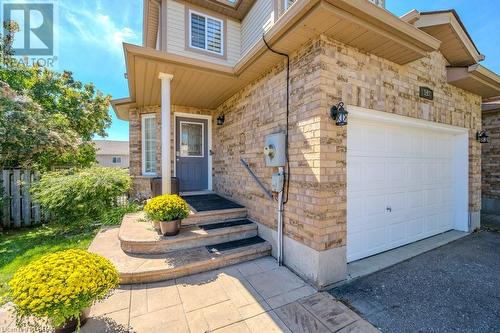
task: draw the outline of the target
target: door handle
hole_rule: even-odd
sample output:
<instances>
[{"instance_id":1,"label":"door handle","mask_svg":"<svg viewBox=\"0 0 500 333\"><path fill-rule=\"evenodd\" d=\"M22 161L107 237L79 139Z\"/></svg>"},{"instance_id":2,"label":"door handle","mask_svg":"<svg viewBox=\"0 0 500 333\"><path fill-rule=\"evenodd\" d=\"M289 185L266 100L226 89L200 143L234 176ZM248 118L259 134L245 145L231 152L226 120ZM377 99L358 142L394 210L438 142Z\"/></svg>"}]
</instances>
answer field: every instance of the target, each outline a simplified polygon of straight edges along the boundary
<instances>
[{"instance_id":1,"label":"door handle","mask_svg":"<svg viewBox=\"0 0 500 333\"><path fill-rule=\"evenodd\" d=\"M387 206L386 209L387 212L391 213L392 212L392 208L389 206Z\"/></svg>"}]
</instances>

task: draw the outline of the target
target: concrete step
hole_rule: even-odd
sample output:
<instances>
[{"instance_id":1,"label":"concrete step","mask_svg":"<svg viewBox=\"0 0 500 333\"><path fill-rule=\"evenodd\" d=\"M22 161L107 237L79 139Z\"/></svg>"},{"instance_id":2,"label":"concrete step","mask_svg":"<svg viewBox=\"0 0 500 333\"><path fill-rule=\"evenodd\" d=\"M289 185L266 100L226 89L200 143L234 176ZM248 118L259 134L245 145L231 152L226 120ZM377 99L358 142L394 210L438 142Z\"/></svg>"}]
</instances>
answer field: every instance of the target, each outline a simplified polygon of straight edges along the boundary
<instances>
[{"instance_id":1,"label":"concrete step","mask_svg":"<svg viewBox=\"0 0 500 333\"><path fill-rule=\"evenodd\" d=\"M89 251L102 255L113 262L120 274L120 283L125 284L146 283L167 280L215 269L269 255L271 254L271 245L261 239L258 243L241 244L237 248L231 243L226 243L215 245L209 250L206 246L174 251L164 254L152 254L146 255L128 254L122 250L118 236L119 227L101 229L90 246Z\"/></svg>"},{"instance_id":2,"label":"concrete step","mask_svg":"<svg viewBox=\"0 0 500 333\"><path fill-rule=\"evenodd\" d=\"M131 254L159 254L177 250L192 248L210 245L248 238L257 236L257 224L247 220L236 220L226 221L225 225L211 224L207 225L207 228L203 228L204 225L183 225L180 232L177 236L164 237L155 230L150 222L146 221L143 213L134 213L125 215L118 234L122 250Z\"/></svg>"},{"instance_id":3,"label":"concrete step","mask_svg":"<svg viewBox=\"0 0 500 333\"><path fill-rule=\"evenodd\" d=\"M247 216L247 208L233 208L231 209L227 209L207 211L197 212L192 211L188 217L182 221L183 225L193 225L214 223L218 223L224 221L246 218Z\"/></svg>"}]
</instances>

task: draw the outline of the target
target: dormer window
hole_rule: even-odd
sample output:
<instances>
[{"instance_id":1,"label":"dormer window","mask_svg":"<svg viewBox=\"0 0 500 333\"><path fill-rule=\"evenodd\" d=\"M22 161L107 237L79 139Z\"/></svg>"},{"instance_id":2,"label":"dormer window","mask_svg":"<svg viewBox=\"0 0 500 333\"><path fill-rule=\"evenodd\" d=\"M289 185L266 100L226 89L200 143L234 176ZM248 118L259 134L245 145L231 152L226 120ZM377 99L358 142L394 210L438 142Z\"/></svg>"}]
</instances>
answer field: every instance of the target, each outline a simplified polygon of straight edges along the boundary
<instances>
[{"instance_id":1,"label":"dormer window","mask_svg":"<svg viewBox=\"0 0 500 333\"><path fill-rule=\"evenodd\" d=\"M223 55L224 51L223 39L224 23L222 20L197 12L190 10L189 13L189 47L210 52L219 55Z\"/></svg>"}]
</instances>

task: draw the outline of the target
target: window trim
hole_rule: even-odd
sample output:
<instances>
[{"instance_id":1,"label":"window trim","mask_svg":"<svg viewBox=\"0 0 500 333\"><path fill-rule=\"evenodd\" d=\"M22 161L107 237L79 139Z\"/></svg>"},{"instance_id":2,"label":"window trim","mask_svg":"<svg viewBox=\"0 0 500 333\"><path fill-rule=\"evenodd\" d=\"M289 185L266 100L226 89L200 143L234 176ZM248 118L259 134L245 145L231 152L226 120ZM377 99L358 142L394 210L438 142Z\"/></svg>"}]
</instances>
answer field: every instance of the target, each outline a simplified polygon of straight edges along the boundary
<instances>
[{"instance_id":1,"label":"window trim","mask_svg":"<svg viewBox=\"0 0 500 333\"><path fill-rule=\"evenodd\" d=\"M192 7L186 4L185 17L185 50L205 55L212 57L219 58L227 60L227 22L226 18L215 14L208 14ZM192 45L191 42L192 33L191 32L192 28L191 23L191 13L207 18L208 18L221 22L221 53L198 47ZM206 46L208 49L207 37L207 33L205 33L205 38Z\"/></svg>"},{"instance_id":2,"label":"window trim","mask_svg":"<svg viewBox=\"0 0 500 333\"><path fill-rule=\"evenodd\" d=\"M154 113L150 113L146 114L142 114L141 117L141 151L142 149L141 156L142 154L141 163L142 175L145 176L156 176L158 172L146 172L145 147L145 123L144 119L154 119L156 125L156 114ZM157 150L157 144L155 144L155 150ZM157 165L157 161L156 161L156 167ZM156 130L157 126L155 126ZM158 141L157 139L156 142Z\"/></svg>"}]
</instances>

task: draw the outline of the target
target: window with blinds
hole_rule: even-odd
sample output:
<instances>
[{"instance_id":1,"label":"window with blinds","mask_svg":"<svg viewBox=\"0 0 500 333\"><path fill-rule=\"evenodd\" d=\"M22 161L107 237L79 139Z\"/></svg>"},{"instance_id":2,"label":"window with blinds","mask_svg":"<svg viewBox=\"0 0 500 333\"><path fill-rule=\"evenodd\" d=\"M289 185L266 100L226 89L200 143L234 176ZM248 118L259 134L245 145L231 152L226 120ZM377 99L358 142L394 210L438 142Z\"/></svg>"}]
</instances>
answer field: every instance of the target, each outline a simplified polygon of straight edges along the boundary
<instances>
[{"instance_id":1,"label":"window with blinds","mask_svg":"<svg viewBox=\"0 0 500 333\"><path fill-rule=\"evenodd\" d=\"M156 175L156 147L157 143L156 136L156 116L153 114L142 115L142 163L143 175Z\"/></svg>"},{"instance_id":2,"label":"window with blinds","mask_svg":"<svg viewBox=\"0 0 500 333\"><path fill-rule=\"evenodd\" d=\"M295 1L296 0L284 0L284 9L286 10L290 8L291 6Z\"/></svg>"},{"instance_id":3,"label":"window with blinds","mask_svg":"<svg viewBox=\"0 0 500 333\"><path fill-rule=\"evenodd\" d=\"M223 21L197 12L190 11L190 47L200 49L222 55L223 53Z\"/></svg>"}]
</instances>

